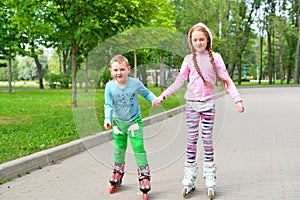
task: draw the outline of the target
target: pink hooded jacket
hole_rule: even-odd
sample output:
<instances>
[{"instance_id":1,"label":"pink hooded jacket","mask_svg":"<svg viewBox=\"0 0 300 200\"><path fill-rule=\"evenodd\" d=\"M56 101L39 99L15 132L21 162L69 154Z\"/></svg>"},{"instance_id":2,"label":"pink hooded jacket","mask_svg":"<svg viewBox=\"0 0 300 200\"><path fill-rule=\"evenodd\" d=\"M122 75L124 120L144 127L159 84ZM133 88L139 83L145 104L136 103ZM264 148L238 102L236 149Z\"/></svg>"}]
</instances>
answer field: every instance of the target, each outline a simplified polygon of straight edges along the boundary
<instances>
[{"instance_id":1,"label":"pink hooded jacket","mask_svg":"<svg viewBox=\"0 0 300 200\"><path fill-rule=\"evenodd\" d=\"M184 59L181 67L180 72L174 83L165 90L161 95L167 98L167 97L174 93L183 86L184 83L189 76L189 81L187 85L187 89L185 95L185 100L199 101L203 101L203 102L214 99L216 94L216 88L210 88L205 85L202 79L197 72L195 68L193 63L192 54L188 54ZM227 80L228 84L226 89L233 99L235 103L242 100L242 99L227 71L223 60L220 54L213 52L213 56L218 73L221 78ZM197 54L197 61L205 80L215 84L217 76L210 61L208 52L204 55ZM207 26L202 23L198 23L192 27L199 26L204 27L208 32L212 43L212 35L210 30ZM192 45L190 42L190 37L188 39L190 46ZM190 36L190 34L187 35Z\"/></svg>"}]
</instances>

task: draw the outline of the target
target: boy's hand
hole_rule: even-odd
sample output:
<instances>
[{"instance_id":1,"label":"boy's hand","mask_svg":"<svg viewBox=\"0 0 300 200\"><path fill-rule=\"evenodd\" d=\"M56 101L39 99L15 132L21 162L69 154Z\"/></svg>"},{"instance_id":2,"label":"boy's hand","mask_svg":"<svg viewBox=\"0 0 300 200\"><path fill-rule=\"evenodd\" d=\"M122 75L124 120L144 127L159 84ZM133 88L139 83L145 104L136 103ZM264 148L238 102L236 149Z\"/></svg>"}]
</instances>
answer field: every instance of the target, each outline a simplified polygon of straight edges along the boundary
<instances>
[{"instance_id":1,"label":"boy's hand","mask_svg":"<svg viewBox=\"0 0 300 200\"><path fill-rule=\"evenodd\" d=\"M240 102L236 102L236 105L239 113L240 111L240 113L244 112L244 107L242 101L238 101Z\"/></svg>"},{"instance_id":2,"label":"boy's hand","mask_svg":"<svg viewBox=\"0 0 300 200\"><path fill-rule=\"evenodd\" d=\"M104 125L105 129L107 130L111 128L111 122L105 122Z\"/></svg>"},{"instance_id":3,"label":"boy's hand","mask_svg":"<svg viewBox=\"0 0 300 200\"><path fill-rule=\"evenodd\" d=\"M163 96L158 96L160 97L155 98L152 103L152 106L157 106L161 104L165 99Z\"/></svg>"}]
</instances>

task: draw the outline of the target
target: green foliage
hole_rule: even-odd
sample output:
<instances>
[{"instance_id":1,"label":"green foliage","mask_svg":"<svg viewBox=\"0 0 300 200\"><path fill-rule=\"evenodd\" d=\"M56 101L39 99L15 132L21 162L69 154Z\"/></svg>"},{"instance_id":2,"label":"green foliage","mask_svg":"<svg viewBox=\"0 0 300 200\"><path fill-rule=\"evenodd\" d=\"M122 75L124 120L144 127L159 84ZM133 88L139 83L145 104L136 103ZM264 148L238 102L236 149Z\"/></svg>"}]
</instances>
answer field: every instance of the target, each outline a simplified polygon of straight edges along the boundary
<instances>
[{"instance_id":1,"label":"green foliage","mask_svg":"<svg viewBox=\"0 0 300 200\"><path fill-rule=\"evenodd\" d=\"M100 77L98 84L98 87L103 88L104 88L107 82L112 79L111 74L109 68L104 68L103 72Z\"/></svg>"},{"instance_id":2,"label":"green foliage","mask_svg":"<svg viewBox=\"0 0 300 200\"><path fill-rule=\"evenodd\" d=\"M73 112L70 103L71 90L18 90L11 94L5 93L0 93L0 143L0 163L15 159L29 154L72 141L81 137L77 131L77 125L75 125ZM182 103L183 98L183 94L179 92L177 96L173 95L161 106L154 109L149 102L140 97L140 103L143 117L176 107ZM94 131L87 134L92 134L104 130L103 126L104 116L104 90L100 89L96 91L94 99L84 94L92 104L90 105L84 105L84 109L90 106L95 106L97 118L99 125L98 129L94 129ZM150 86L150 90L154 92L157 96L161 93L159 88L154 88Z\"/></svg>"},{"instance_id":3,"label":"green foliage","mask_svg":"<svg viewBox=\"0 0 300 200\"><path fill-rule=\"evenodd\" d=\"M54 89L58 87L56 86L59 86L59 88L68 88L68 86L70 82L70 76L68 75L62 74L64 73L57 74L51 73L49 73L44 76L46 77L44 77L47 82L47 84L48 84L50 88Z\"/></svg>"}]
</instances>

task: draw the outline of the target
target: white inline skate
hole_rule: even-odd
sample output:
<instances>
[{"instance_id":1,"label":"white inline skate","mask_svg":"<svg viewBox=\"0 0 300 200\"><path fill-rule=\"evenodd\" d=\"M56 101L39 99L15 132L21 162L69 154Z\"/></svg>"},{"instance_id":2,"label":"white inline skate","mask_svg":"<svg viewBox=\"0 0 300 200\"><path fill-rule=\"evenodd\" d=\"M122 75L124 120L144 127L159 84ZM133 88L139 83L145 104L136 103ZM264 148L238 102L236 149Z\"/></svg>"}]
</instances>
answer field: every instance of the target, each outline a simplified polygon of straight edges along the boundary
<instances>
[{"instance_id":1,"label":"white inline skate","mask_svg":"<svg viewBox=\"0 0 300 200\"><path fill-rule=\"evenodd\" d=\"M182 183L184 186L182 193L183 197L185 198L189 197L187 196L192 193L195 189L195 183L194 183L196 178L198 174L198 168L197 163L192 163L194 164L189 163L185 163L184 170L184 177L182 181Z\"/></svg>"},{"instance_id":2,"label":"white inline skate","mask_svg":"<svg viewBox=\"0 0 300 200\"><path fill-rule=\"evenodd\" d=\"M216 167L214 162L207 162L203 164L203 176L205 180L205 184L208 190L208 195L210 199L211 200L212 200L215 194L214 191L213 187L216 185L216 173L217 167Z\"/></svg>"}]
</instances>

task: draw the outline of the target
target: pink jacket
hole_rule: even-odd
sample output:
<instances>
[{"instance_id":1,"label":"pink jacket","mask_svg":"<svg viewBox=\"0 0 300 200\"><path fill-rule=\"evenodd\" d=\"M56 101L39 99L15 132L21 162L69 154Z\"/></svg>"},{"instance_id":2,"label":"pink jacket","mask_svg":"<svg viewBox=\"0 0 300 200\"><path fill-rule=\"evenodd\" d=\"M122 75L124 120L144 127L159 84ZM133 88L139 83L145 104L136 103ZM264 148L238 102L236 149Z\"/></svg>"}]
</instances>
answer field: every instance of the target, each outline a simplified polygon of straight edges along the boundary
<instances>
[{"instance_id":1,"label":"pink jacket","mask_svg":"<svg viewBox=\"0 0 300 200\"><path fill-rule=\"evenodd\" d=\"M184 83L189 76L189 81L187 85L187 89L185 95L185 99L190 100L207 101L215 98L216 92L216 88L210 88L205 85L202 79L197 72L194 66L191 53L184 58L180 71L180 72L174 83L165 90L162 94L166 98L175 92L182 87ZM213 52L214 61L220 77L227 80L229 84L227 86L227 90L233 99L235 103L242 100L242 99L227 71L223 60L220 54ZM198 65L205 79L211 83L216 83L216 74L210 62L209 56L207 52L203 55L197 54ZM201 26L205 27L211 37L211 32L204 24L200 23L195 25Z\"/></svg>"}]
</instances>

